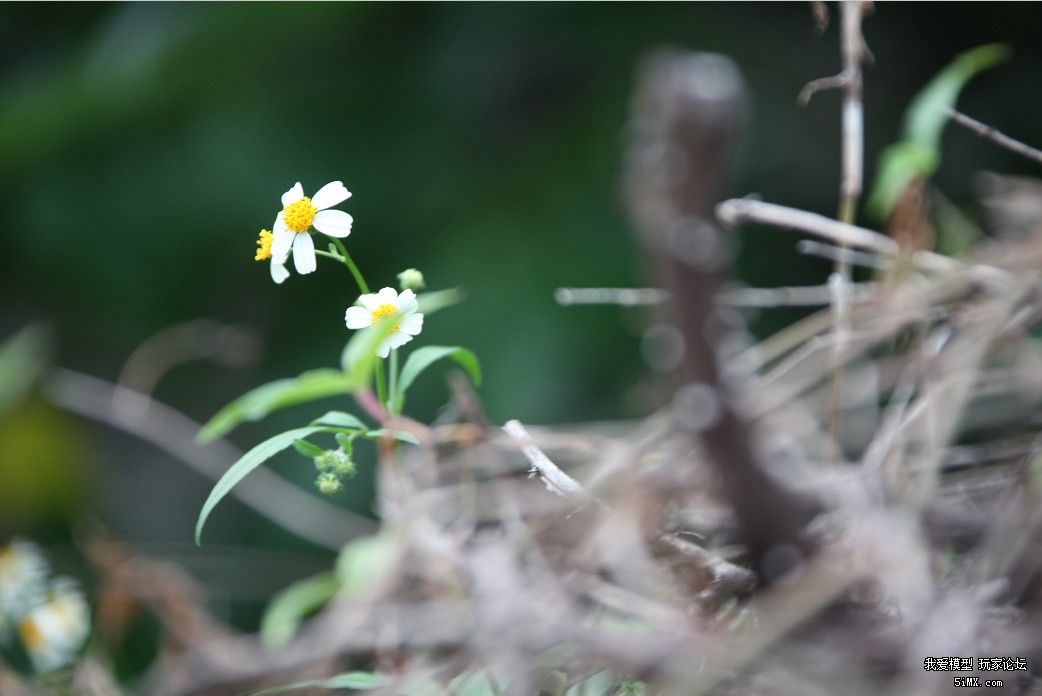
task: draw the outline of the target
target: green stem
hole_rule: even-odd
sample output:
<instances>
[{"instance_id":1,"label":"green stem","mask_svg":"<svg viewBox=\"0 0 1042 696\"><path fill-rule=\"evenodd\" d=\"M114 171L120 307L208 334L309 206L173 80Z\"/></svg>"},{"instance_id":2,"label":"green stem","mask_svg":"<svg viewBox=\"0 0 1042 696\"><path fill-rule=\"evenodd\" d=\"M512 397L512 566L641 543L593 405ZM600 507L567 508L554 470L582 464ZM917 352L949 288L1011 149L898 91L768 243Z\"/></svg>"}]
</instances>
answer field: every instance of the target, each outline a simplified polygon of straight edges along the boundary
<instances>
[{"instance_id":1,"label":"green stem","mask_svg":"<svg viewBox=\"0 0 1042 696\"><path fill-rule=\"evenodd\" d=\"M392 349L390 353L389 370L389 382L390 386L389 393L389 399L387 406L389 413L393 416L397 416L395 404L397 401L397 387L396 389L398 374L398 349Z\"/></svg>"},{"instance_id":2,"label":"green stem","mask_svg":"<svg viewBox=\"0 0 1042 696\"><path fill-rule=\"evenodd\" d=\"M377 397L381 405L387 404L387 395L383 367L383 359L378 357L374 371L375 375Z\"/></svg>"},{"instance_id":3,"label":"green stem","mask_svg":"<svg viewBox=\"0 0 1042 696\"><path fill-rule=\"evenodd\" d=\"M341 241L337 238L333 238L332 241L339 251L340 255L316 249L315 254L329 258L344 264L351 273L362 294L370 294L370 289L361 272ZM381 404L388 404L383 371L383 360L377 357L377 364L375 372L375 377L377 396Z\"/></svg>"},{"instance_id":4,"label":"green stem","mask_svg":"<svg viewBox=\"0 0 1042 696\"><path fill-rule=\"evenodd\" d=\"M371 293L369 287L357 266L341 241L337 238L333 238L333 242L337 247L341 255L342 261L352 274L361 292L365 294Z\"/></svg>"},{"instance_id":5,"label":"green stem","mask_svg":"<svg viewBox=\"0 0 1042 696\"><path fill-rule=\"evenodd\" d=\"M322 256L336 261L345 265L352 274L360 290L364 295L370 292L369 287L357 266L352 259L347 253L345 248L336 240L343 254L343 255L316 249L315 251L316 255Z\"/></svg>"}]
</instances>

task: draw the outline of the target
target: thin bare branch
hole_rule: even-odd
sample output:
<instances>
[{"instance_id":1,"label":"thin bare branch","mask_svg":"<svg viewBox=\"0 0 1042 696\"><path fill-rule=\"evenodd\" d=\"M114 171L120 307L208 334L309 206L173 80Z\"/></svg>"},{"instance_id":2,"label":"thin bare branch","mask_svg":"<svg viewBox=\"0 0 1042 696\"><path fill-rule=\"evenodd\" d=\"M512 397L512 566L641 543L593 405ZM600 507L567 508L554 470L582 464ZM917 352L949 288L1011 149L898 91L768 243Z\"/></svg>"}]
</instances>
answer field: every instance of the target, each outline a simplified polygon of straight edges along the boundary
<instances>
[{"instance_id":1,"label":"thin bare branch","mask_svg":"<svg viewBox=\"0 0 1042 696\"><path fill-rule=\"evenodd\" d=\"M830 285L821 285L817 286L804 286L769 288L728 288L719 293L716 300L719 304L737 307L761 307L765 308L780 307L821 306L829 304L833 298L834 288ZM849 286L847 290L851 301L867 298L876 293L880 286L873 281Z\"/></svg>"},{"instance_id":2,"label":"thin bare branch","mask_svg":"<svg viewBox=\"0 0 1042 696\"><path fill-rule=\"evenodd\" d=\"M810 3L814 30L817 34L821 35L827 30L829 22L829 14L827 6L822 0L812 0Z\"/></svg>"},{"instance_id":3,"label":"thin bare branch","mask_svg":"<svg viewBox=\"0 0 1042 696\"><path fill-rule=\"evenodd\" d=\"M556 290L554 296L557 303L563 306L591 304L609 304L623 306L643 306L659 304L668 299L668 293L658 288L584 288L562 287Z\"/></svg>"},{"instance_id":4,"label":"thin bare branch","mask_svg":"<svg viewBox=\"0 0 1042 696\"><path fill-rule=\"evenodd\" d=\"M837 245L857 248L895 258L902 252L899 245L892 239L878 232L835 220L818 214L769 203L750 198L725 200L717 206L716 213L720 220L728 226L737 226L744 223L755 223L769 225L780 229L800 231L817 236ZM982 280L1001 282L1008 280L1008 274L1000 269L989 266L977 265L970 267L955 259L930 251L920 250L911 254L911 261L925 271L944 273L972 270L979 272Z\"/></svg>"},{"instance_id":5,"label":"thin bare branch","mask_svg":"<svg viewBox=\"0 0 1042 696\"><path fill-rule=\"evenodd\" d=\"M562 496L583 500L589 499L593 496L586 492L581 485L552 462L534 442L524 426L518 420L510 420L503 426L503 430L519 445L522 451L533 467L533 473L537 473L546 484L548 489Z\"/></svg>"},{"instance_id":6,"label":"thin bare branch","mask_svg":"<svg viewBox=\"0 0 1042 696\"><path fill-rule=\"evenodd\" d=\"M994 128L952 109L948 109L948 115L953 121L975 133L978 137L989 140L995 144L1009 151L1026 158L1038 164L1042 164L1042 151L1032 147L1006 135Z\"/></svg>"}]
</instances>

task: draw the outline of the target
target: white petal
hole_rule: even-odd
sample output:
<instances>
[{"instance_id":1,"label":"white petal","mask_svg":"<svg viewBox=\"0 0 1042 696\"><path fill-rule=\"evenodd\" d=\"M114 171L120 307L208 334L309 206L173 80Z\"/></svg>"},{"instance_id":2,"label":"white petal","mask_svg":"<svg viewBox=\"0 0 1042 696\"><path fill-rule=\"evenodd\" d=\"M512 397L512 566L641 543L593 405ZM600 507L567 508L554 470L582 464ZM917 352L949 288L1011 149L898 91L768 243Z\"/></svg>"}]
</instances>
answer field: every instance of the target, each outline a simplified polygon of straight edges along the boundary
<instances>
[{"instance_id":1,"label":"white petal","mask_svg":"<svg viewBox=\"0 0 1042 696\"><path fill-rule=\"evenodd\" d=\"M392 337L388 337L381 342L377 349L376 353L379 357L383 358L387 358L391 349L391 343Z\"/></svg>"},{"instance_id":2,"label":"white petal","mask_svg":"<svg viewBox=\"0 0 1042 696\"><path fill-rule=\"evenodd\" d=\"M293 245L295 233L289 232L286 228L280 217L273 226L273 240L271 249L272 259L277 262L284 263L288 256Z\"/></svg>"},{"instance_id":3,"label":"white petal","mask_svg":"<svg viewBox=\"0 0 1042 696\"><path fill-rule=\"evenodd\" d=\"M418 304L415 294L410 288L398 295L396 306L397 310L403 314L410 314L416 311Z\"/></svg>"},{"instance_id":4,"label":"white petal","mask_svg":"<svg viewBox=\"0 0 1042 696\"><path fill-rule=\"evenodd\" d=\"M385 287L378 291L377 295L380 305L387 304L397 307L397 301L398 295L397 291L390 287Z\"/></svg>"},{"instance_id":5,"label":"white petal","mask_svg":"<svg viewBox=\"0 0 1042 696\"><path fill-rule=\"evenodd\" d=\"M418 335L422 330L424 314L418 313L414 313L407 316L400 322L400 331L412 336Z\"/></svg>"},{"instance_id":6,"label":"white petal","mask_svg":"<svg viewBox=\"0 0 1042 696\"><path fill-rule=\"evenodd\" d=\"M287 279L290 274L283 263L277 263L274 258L273 258L270 264L270 273L273 280L276 284L281 284Z\"/></svg>"},{"instance_id":7,"label":"white petal","mask_svg":"<svg viewBox=\"0 0 1042 696\"><path fill-rule=\"evenodd\" d=\"M333 181L322 187L312 198L312 204L316 209L320 211L333 206L350 198L352 194L346 189L341 181Z\"/></svg>"},{"instance_id":8,"label":"white petal","mask_svg":"<svg viewBox=\"0 0 1042 696\"><path fill-rule=\"evenodd\" d=\"M413 339L414 337L402 332L397 332L388 338L391 348L397 348L407 343Z\"/></svg>"},{"instance_id":9,"label":"white petal","mask_svg":"<svg viewBox=\"0 0 1042 696\"><path fill-rule=\"evenodd\" d=\"M348 329L361 329L370 326L372 322L372 316L371 311L363 307L357 306L352 306L347 309L345 315L345 322Z\"/></svg>"},{"instance_id":10,"label":"white petal","mask_svg":"<svg viewBox=\"0 0 1042 696\"><path fill-rule=\"evenodd\" d=\"M281 202L284 208L285 207L298 200L304 197L303 189L301 183L297 182L294 186L283 194L281 198Z\"/></svg>"},{"instance_id":11,"label":"white petal","mask_svg":"<svg viewBox=\"0 0 1042 696\"><path fill-rule=\"evenodd\" d=\"M315 216L312 223L317 230L329 236L341 238L347 237L350 234L353 221L352 216L345 212L337 210L320 210Z\"/></svg>"},{"instance_id":12,"label":"white petal","mask_svg":"<svg viewBox=\"0 0 1042 696\"><path fill-rule=\"evenodd\" d=\"M357 301L358 303L371 312L379 307L381 303L381 301L378 295L374 293L368 293L360 296Z\"/></svg>"},{"instance_id":13,"label":"white petal","mask_svg":"<svg viewBox=\"0 0 1042 696\"><path fill-rule=\"evenodd\" d=\"M304 233L298 233L293 243L293 257L295 269L301 274L307 274L316 270L317 264L313 241L310 234Z\"/></svg>"}]
</instances>

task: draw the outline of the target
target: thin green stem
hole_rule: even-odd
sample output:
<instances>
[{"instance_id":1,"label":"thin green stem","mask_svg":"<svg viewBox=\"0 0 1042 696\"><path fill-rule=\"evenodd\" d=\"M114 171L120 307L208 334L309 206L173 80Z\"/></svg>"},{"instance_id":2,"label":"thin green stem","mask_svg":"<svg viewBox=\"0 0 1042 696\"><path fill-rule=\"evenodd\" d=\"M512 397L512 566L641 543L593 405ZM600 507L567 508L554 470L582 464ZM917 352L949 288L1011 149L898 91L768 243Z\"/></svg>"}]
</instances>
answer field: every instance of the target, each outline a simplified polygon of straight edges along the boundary
<instances>
[{"instance_id":1,"label":"thin green stem","mask_svg":"<svg viewBox=\"0 0 1042 696\"><path fill-rule=\"evenodd\" d=\"M398 349L392 349L390 353L389 370L389 399L387 403L387 407L389 412L392 416L396 416L397 389L398 373Z\"/></svg>"},{"instance_id":2,"label":"thin green stem","mask_svg":"<svg viewBox=\"0 0 1042 696\"><path fill-rule=\"evenodd\" d=\"M316 249L315 254L332 259L345 265L351 273L361 293L366 294L370 293L370 289L361 272L343 244L338 238L331 239L340 253L338 254ZM375 373L375 384L378 398L381 404L388 404L387 393L383 371L383 360L378 357Z\"/></svg>"},{"instance_id":3,"label":"thin green stem","mask_svg":"<svg viewBox=\"0 0 1042 696\"><path fill-rule=\"evenodd\" d=\"M360 290L364 294L368 294L370 291L369 287L357 266L341 241L337 238L333 238L333 242L339 250L342 261L352 274Z\"/></svg>"},{"instance_id":4,"label":"thin green stem","mask_svg":"<svg viewBox=\"0 0 1042 696\"><path fill-rule=\"evenodd\" d=\"M322 250L316 249L315 251L316 255L326 257L334 260L339 263L343 263L343 258L337 254L335 254Z\"/></svg>"},{"instance_id":5,"label":"thin green stem","mask_svg":"<svg viewBox=\"0 0 1042 696\"><path fill-rule=\"evenodd\" d=\"M387 391L386 391L383 362L384 362L382 358L377 357L376 365L374 369L376 386L377 397L381 405L387 404Z\"/></svg>"}]
</instances>

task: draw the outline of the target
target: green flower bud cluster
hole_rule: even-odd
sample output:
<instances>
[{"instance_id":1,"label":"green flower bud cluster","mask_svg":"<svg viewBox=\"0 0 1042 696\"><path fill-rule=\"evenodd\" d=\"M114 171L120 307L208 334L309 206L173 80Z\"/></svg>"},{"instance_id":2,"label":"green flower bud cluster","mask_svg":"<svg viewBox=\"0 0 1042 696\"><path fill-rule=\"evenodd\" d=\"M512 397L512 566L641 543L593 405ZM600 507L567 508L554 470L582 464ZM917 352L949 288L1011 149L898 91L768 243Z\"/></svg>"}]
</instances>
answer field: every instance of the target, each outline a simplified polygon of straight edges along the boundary
<instances>
[{"instance_id":1,"label":"green flower bud cluster","mask_svg":"<svg viewBox=\"0 0 1042 696\"><path fill-rule=\"evenodd\" d=\"M357 471L349 453L342 448L325 451L321 454L313 458L317 471L324 473L331 473L339 477L348 478L353 477Z\"/></svg>"},{"instance_id":2,"label":"green flower bud cluster","mask_svg":"<svg viewBox=\"0 0 1042 696\"><path fill-rule=\"evenodd\" d=\"M294 446L299 453L312 459L319 473L315 483L319 491L326 495L335 495L343 489L343 481L356 475L357 469L351 457L352 451L352 441L350 437L342 433L338 433L335 437L339 446L336 450L325 450L305 440L294 440Z\"/></svg>"},{"instance_id":3,"label":"green flower bud cluster","mask_svg":"<svg viewBox=\"0 0 1042 696\"><path fill-rule=\"evenodd\" d=\"M343 484L340 478L334 473L330 471L319 473L319 475L316 481L316 485L320 492L326 495L331 496L340 492L343 488Z\"/></svg>"}]
</instances>

